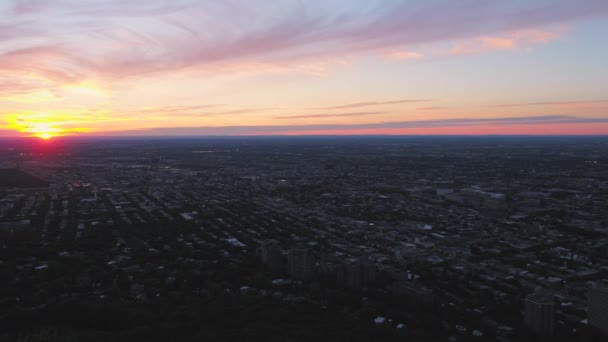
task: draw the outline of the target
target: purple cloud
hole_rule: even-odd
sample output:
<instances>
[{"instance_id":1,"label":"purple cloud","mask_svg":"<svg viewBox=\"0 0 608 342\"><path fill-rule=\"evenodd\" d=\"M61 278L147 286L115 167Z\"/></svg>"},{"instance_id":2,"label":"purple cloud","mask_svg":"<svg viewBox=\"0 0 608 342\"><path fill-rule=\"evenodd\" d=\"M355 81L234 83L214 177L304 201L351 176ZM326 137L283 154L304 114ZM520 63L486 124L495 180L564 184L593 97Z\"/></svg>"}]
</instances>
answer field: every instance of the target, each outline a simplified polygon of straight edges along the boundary
<instances>
[{"instance_id":1,"label":"purple cloud","mask_svg":"<svg viewBox=\"0 0 608 342\"><path fill-rule=\"evenodd\" d=\"M374 129L426 128L431 127L455 127L489 125L530 125L563 124L608 123L608 118L591 118L563 115L546 115L544 116L518 117L488 118L464 118L412 121L387 122L366 124L318 124L308 125L242 126L200 127L186 127L160 128L113 132L106 132L99 135L152 136L193 136L208 135L213 136L230 135L283 134L291 132L322 131Z\"/></svg>"},{"instance_id":2,"label":"purple cloud","mask_svg":"<svg viewBox=\"0 0 608 342\"><path fill-rule=\"evenodd\" d=\"M325 107L320 109L332 110L339 109L350 109L355 108L375 106L395 104L427 102L434 101L431 99L403 99L405 100L382 101L373 101L353 103L335 106Z\"/></svg>"},{"instance_id":3,"label":"purple cloud","mask_svg":"<svg viewBox=\"0 0 608 342\"><path fill-rule=\"evenodd\" d=\"M459 1L395 1L385 0L365 1L339 0L324 4L287 0L274 2L243 0L205 2L190 0L165 1L155 0L134 2L113 0L59 0L55 1L35 0L13 1L4 6L12 9L0 13L0 37L5 41L27 38L31 45L24 48L38 48L41 41L54 45L57 53L50 61L42 55L32 56L29 65L32 70L52 79L84 78L92 75L110 80L120 77L132 77L154 72L173 71L190 67L231 64L248 65L290 65L304 61L338 58L397 47L414 46L566 23L589 18L607 16L608 2L601 0L574 1L564 0L544 0L524 2L498 2L477 0Z\"/></svg>"},{"instance_id":4,"label":"purple cloud","mask_svg":"<svg viewBox=\"0 0 608 342\"><path fill-rule=\"evenodd\" d=\"M357 112L353 113L349 113L331 114L310 114L306 115L286 116L274 116L273 119L295 119L316 118L320 118L343 117L347 117L366 116L383 114L383 112Z\"/></svg>"},{"instance_id":5,"label":"purple cloud","mask_svg":"<svg viewBox=\"0 0 608 342\"><path fill-rule=\"evenodd\" d=\"M498 108L505 107L509 108L510 107L514 107L537 106L542 106L565 105L573 105L596 104L608 104L608 100L580 100L578 101L559 101L537 102L522 103L510 104L499 104L484 106L487 107L493 107Z\"/></svg>"}]
</instances>

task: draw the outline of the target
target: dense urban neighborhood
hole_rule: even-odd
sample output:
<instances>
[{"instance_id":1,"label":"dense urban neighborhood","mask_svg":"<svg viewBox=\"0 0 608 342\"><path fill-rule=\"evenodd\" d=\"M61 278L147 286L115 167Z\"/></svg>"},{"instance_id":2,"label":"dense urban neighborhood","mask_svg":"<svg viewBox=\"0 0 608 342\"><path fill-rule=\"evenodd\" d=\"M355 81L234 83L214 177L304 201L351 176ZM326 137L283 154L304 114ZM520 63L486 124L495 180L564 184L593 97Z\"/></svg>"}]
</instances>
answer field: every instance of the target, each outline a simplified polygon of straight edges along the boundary
<instances>
[{"instance_id":1,"label":"dense urban neighborhood","mask_svg":"<svg viewBox=\"0 0 608 342\"><path fill-rule=\"evenodd\" d=\"M549 338L553 341L601 341L608 333L608 140L604 137L229 137L225 138L67 138L50 140L0 139L0 337L0 341L198 341L202 340L331 341L516 341Z\"/></svg>"}]
</instances>

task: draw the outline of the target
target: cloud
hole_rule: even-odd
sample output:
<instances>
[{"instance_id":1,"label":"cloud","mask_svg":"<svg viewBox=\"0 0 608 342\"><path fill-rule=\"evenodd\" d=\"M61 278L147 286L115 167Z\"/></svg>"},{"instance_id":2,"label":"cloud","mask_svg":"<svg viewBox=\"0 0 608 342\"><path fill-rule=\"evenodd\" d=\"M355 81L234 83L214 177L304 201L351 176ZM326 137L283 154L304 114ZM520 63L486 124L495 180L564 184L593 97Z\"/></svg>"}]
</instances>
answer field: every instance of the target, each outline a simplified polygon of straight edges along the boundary
<instances>
[{"instance_id":1,"label":"cloud","mask_svg":"<svg viewBox=\"0 0 608 342\"><path fill-rule=\"evenodd\" d=\"M189 0L182 0L162 1L154 0L142 2L126 2L118 0L86 0L88 1L77 0L7 0L13 3L12 10L13 14L19 16L27 16L45 13L59 13L70 17L83 15L88 16L119 17L131 17L157 15L161 15L177 11L185 10L196 2Z\"/></svg>"},{"instance_id":2,"label":"cloud","mask_svg":"<svg viewBox=\"0 0 608 342\"><path fill-rule=\"evenodd\" d=\"M544 116L487 118L463 118L411 121L385 122L365 124L324 124L302 125L242 126L193 127L156 128L137 130L99 133L99 135L154 136L192 136L209 135L213 136L222 135L261 135L286 134L292 132L297 132L304 134L308 132L331 131L341 131L346 133L350 130L389 129L426 128L459 127L490 126L502 126L517 125L521 126L534 125L562 125L608 123L608 118L591 118L563 115L548 115Z\"/></svg>"},{"instance_id":3,"label":"cloud","mask_svg":"<svg viewBox=\"0 0 608 342\"><path fill-rule=\"evenodd\" d=\"M342 105L319 108L320 109L332 110L341 109L348 109L365 107L376 106L396 104L411 103L427 102L434 101L431 99L402 99L404 100L381 101L376 101L362 102L346 104Z\"/></svg>"},{"instance_id":4,"label":"cloud","mask_svg":"<svg viewBox=\"0 0 608 342\"><path fill-rule=\"evenodd\" d=\"M497 104L485 106L485 107L489 107L500 108L502 107L507 108L514 107L537 106L571 106L591 104L608 104L608 100L581 100L577 101L558 101L536 102L523 103L505 104Z\"/></svg>"},{"instance_id":5,"label":"cloud","mask_svg":"<svg viewBox=\"0 0 608 342\"><path fill-rule=\"evenodd\" d=\"M383 114L383 112L356 112L355 113L351 113L329 114L310 114L306 115L288 116L274 116L273 119L295 119L316 118L321 118L344 117L350 117L363 116L376 115Z\"/></svg>"},{"instance_id":6,"label":"cloud","mask_svg":"<svg viewBox=\"0 0 608 342\"><path fill-rule=\"evenodd\" d=\"M13 87L9 92L0 95L0 100L18 103L27 103L36 104L48 102L61 100L63 97L52 92L47 90L33 91L30 87L26 92L20 93L18 92L11 94L11 91L16 91ZM0 89L2 88L0 85Z\"/></svg>"},{"instance_id":7,"label":"cloud","mask_svg":"<svg viewBox=\"0 0 608 342\"><path fill-rule=\"evenodd\" d=\"M494 50L511 50L520 47L535 44L545 43L550 41L556 39L563 30L555 31L547 31L532 29L522 30L498 36L483 36L457 44L450 50L450 55L460 55L484 52Z\"/></svg>"},{"instance_id":8,"label":"cloud","mask_svg":"<svg viewBox=\"0 0 608 342\"><path fill-rule=\"evenodd\" d=\"M24 134L14 130L10 130L0 129L0 137L21 137L25 136Z\"/></svg>"},{"instance_id":9,"label":"cloud","mask_svg":"<svg viewBox=\"0 0 608 342\"><path fill-rule=\"evenodd\" d=\"M4 95L43 92L55 94L67 85L77 85L86 79L87 72L81 69L85 64L75 58L66 55L64 48L58 45L48 44L10 49L0 52L0 88L9 90Z\"/></svg>"},{"instance_id":10,"label":"cloud","mask_svg":"<svg viewBox=\"0 0 608 342\"><path fill-rule=\"evenodd\" d=\"M423 55L419 53L415 52L405 51L394 51L392 52L388 52L382 55L387 59L406 60L415 60L423 58Z\"/></svg>"},{"instance_id":11,"label":"cloud","mask_svg":"<svg viewBox=\"0 0 608 342\"><path fill-rule=\"evenodd\" d=\"M108 115L115 118L122 118L135 120L139 120L143 118L159 118L165 120L168 118L198 118L214 116L220 116L251 113L258 113L262 111L272 110L268 108L231 108L226 104L208 104L206 105L195 105L173 106L144 107L137 110L116 111L118 112L110 113Z\"/></svg>"},{"instance_id":12,"label":"cloud","mask_svg":"<svg viewBox=\"0 0 608 342\"><path fill-rule=\"evenodd\" d=\"M423 107L417 108L417 110L424 111L442 110L450 109L449 107L431 106L427 107Z\"/></svg>"},{"instance_id":13,"label":"cloud","mask_svg":"<svg viewBox=\"0 0 608 342\"><path fill-rule=\"evenodd\" d=\"M143 113L167 114L187 112L203 110L225 106L225 104L209 104L207 105L200 105L178 106L172 106L150 107L146 107L139 110Z\"/></svg>"},{"instance_id":14,"label":"cloud","mask_svg":"<svg viewBox=\"0 0 608 342\"><path fill-rule=\"evenodd\" d=\"M129 77L141 77L154 73L173 72L194 68L210 71L242 70L248 68L297 70L301 71L320 62L338 65L352 56L389 50L385 57L408 60L422 57L421 53L411 51L411 47L451 41L464 41L452 49L454 54L464 54L487 50L509 49L552 40L557 34L542 30L543 27L566 24L580 20L608 15L608 3L604 0L573 1L565 0L544 0L524 2L454 1L428 1L421 2L377 0L363 4L347 0L338 0L326 4L289 0L272 3L251 0L211 1L178 0L174 1L64 0L9 0L8 5L12 10L0 12L0 52L7 49L2 46L19 39L21 52L18 56L13 52L0 56L0 70L15 69L40 76L55 83L79 82L90 78L101 79L110 82Z\"/></svg>"}]
</instances>

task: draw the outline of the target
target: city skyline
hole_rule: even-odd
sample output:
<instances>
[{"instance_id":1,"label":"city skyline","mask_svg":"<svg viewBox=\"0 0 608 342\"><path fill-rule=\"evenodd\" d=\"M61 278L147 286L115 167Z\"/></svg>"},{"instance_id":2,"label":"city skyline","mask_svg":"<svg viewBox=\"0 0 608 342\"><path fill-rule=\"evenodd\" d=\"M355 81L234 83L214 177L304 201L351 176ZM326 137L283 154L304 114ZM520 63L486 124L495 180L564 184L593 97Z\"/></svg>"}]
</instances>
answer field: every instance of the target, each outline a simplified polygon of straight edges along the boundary
<instances>
[{"instance_id":1,"label":"city skyline","mask_svg":"<svg viewBox=\"0 0 608 342\"><path fill-rule=\"evenodd\" d=\"M573 1L512 1L503 3L482 1L333 1L325 4L294 1L154 1L122 3L114 0L73 1L69 0L13 0L0 3L0 136L36 136L44 139L66 135L223 135L474 134L608 134L608 48L602 39L608 32L608 3L601 0Z\"/></svg>"}]
</instances>

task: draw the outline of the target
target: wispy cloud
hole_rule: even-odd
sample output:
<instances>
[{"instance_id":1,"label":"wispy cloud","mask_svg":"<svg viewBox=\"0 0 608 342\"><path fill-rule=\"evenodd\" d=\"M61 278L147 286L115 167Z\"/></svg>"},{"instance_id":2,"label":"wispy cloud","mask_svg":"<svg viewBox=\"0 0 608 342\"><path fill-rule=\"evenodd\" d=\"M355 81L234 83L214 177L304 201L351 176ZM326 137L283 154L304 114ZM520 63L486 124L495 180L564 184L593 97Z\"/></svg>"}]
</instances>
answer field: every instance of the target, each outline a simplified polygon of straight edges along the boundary
<instances>
[{"instance_id":1,"label":"wispy cloud","mask_svg":"<svg viewBox=\"0 0 608 342\"><path fill-rule=\"evenodd\" d=\"M25 135L22 133L14 130L10 130L0 129L0 137L22 137Z\"/></svg>"},{"instance_id":2,"label":"wispy cloud","mask_svg":"<svg viewBox=\"0 0 608 342\"><path fill-rule=\"evenodd\" d=\"M138 130L114 132L104 132L103 135L123 135L144 136L148 135L159 136L186 135L234 135L285 134L291 132L299 132L303 134L307 132L338 131L348 132L349 130L390 129L425 128L458 127L471 127L488 125L493 126L500 126L517 125L521 126L534 125L562 125L585 124L608 124L608 118L592 118L563 115L549 115L545 116L486 118L463 118L411 121L385 122L365 124L325 124L303 125L228 126L210 127L190 127L156 128Z\"/></svg>"},{"instance_id":3,"label":"wispy cloud","mask_svg":"<svg viewBox=\"0 0 608 342\"><path fill-rule=\"evenodd\" d=\"M608 15L608 2L601 0L576 1L558 0L544 0L514 3L510 2L466 1L401 2L386 0L377 0L364 5L344 0L325 5L289 0L271 4L263 1L210 1L178 0L169 2L157 0L130 2L111 0L78 1L74 0L10 0L4 6L11 9L0 14L0 36L3 40L0 51L6 50L5 44L17 39L21 42L20 50L0 54L0 71L15 70L38 75L56 83L77 82L93 77L111 82L126 77L140 77L151 73L170 72L196 67L208 70L241 70L245 66L263 68L271 66L296 70L304 70L320 60L340 63L350 56L386 50L385 57L407 60L421 58L422 54L409 48L441 42L465 41L452 49L453 54L464 54L491 49L507 49L553 40L556 32L543 31L543 27Z\"/></svg>"},{"instance_id":4,"label":"wispy cloud","mask_svg":"<svg viewBox=\"0 0 608 342\"><path fill-rule=\"evenodd\" d=\"M309 114L305 115L287 116L274 116L273 119L297 119L320 118L325 118L344 117L348 117L367 116L383 114L385 112L357 112L353 113L349 113L329 114Z\"/></svg>"},{"instance_id":5,"label":"wispy cloud","mask_svg":"<svg viewBox=\"0 0 608 342\"><path fill-rule=\"evenodd\" d=\"M520 47L543 43L556 39L563 29L551 31L532 29L527 29L504 34L502 35L489 36L485 35L457 44L450 50L450 54L455 55L461 55L474 53L478 53L495 50L511 50Z\"/></svg>"},{"instance_id":6,"label":"wispy cloud","mask_svg":"<svg viewBox=\"0 0 608 342\"><path fill-rule=\"evenodd\" d=\"M402 99L404 100L381 101L376 101L360 102L341 105L319 108L320 109L330 110L343 109L348 109L366 107L397 104L410 103L430 102L435 100L429 99Z\"/></svg>"},{"instance_id":7,"label":"wispy cloud","mask_svg":"<svg viewBox=\"0 0 608 342\"><path fill-rule=\"evenodd\" d=\"M150 118L154 117L163 119L172 118L198 118L216 116L222 116L251 113L257 113L270 110L269 108L231 108L226 104L210 104L206 105L196 105L174 106L144 107L135 111L125 110L127 111L117 111L114 113L108 115L119 118L119 117L136 119L145 118Z\"/></svg>"},{"instance_id":8,"label":"wispy cloud","mask_svg":"<svg viewBox=\"0 0 608 342\"><path fill-rule=\"evenodd\" d=\"M501 104L497 104L485 106L485 107L504 108L516 107L535 106L570 106L583 105L604 104L608 104L608 100L581 100L577 101L558 101L536 102L523 103Z\"/></svg>"},{"instance_id":9,"label":"wispy cloud","mask_svg":"<svg viewBox=\"0 0 608 342\"><path fill-rule=\"evenodd\" d=\"M407 51L393 51L391 52L387 52L383 54L384 57L388 59L403 60L415 60L423 58L423 54L417 52Z\"/></svg>"},{"instance_id":10,"label":"wispy cloud","mask_svg":"<svg viewBox=\"0 0 608 342\"><path fill-rule=\"evenodd\" d=\"M207 105L199 105L177 106L172 106L150 107L145 107L141 109L141 112L146 113L168 114L177 113L196 111L203 110L225 106L225 104L209 104Z\"/></svg>"},{"instance_id":11,"label":"wispy cloud","mask_svg":"<svg viewBox=\"0 0 608 342\"><path fill-rule=\"evenodd\" d=\"M449 107L433 106L430 106L426 107L421 107L416 109L422 111L426 111L443 110L450 109Z\"/></svg>"}]
</instances>

